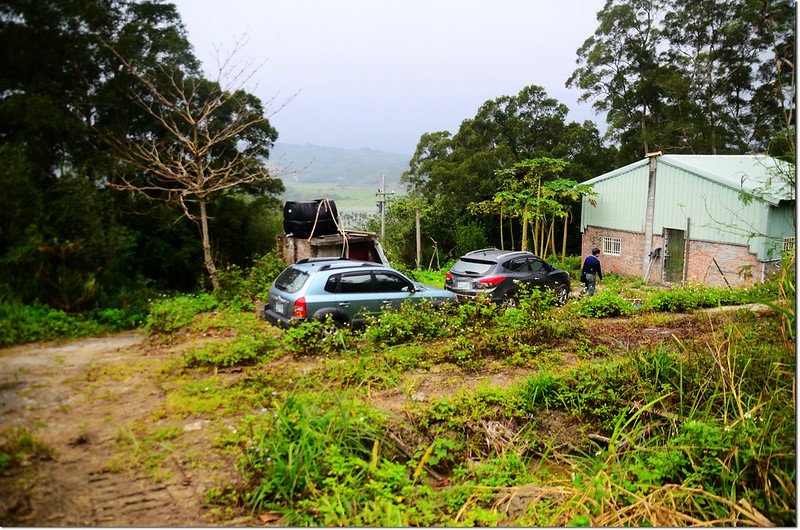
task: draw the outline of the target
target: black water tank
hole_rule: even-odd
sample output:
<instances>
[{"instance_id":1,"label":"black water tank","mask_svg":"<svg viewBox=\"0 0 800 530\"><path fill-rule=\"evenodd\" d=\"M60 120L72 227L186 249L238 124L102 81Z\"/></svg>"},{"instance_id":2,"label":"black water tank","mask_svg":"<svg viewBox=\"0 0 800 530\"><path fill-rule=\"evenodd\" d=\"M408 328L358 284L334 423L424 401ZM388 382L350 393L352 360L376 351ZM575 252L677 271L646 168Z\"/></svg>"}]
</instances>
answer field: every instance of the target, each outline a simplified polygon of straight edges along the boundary
<instances>
[{"instance_id":1,"label":"black water tank","mask_svg":"<svg viewBox=\"0 0 800 530\"><path fill-rule=\"evenodd\" d=\"M313 229L313 237L338 233L337 223L338 219L338 213L334 200L316 199L311 201L287 201L284 206L284 231L289 236L304 238L310 237Z\"/></svg>"}]
</instances>

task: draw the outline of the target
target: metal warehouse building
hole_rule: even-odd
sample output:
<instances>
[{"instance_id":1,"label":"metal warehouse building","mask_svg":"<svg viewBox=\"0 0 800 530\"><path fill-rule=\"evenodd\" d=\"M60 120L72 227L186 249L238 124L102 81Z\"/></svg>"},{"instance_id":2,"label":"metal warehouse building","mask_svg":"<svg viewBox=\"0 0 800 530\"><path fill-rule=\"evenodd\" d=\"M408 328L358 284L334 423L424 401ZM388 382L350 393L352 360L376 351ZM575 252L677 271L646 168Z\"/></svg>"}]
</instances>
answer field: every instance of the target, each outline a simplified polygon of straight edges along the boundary
<instances>
[{"instance_id":1,"label":"metal warehouse building","mask_svg":"<svg viewBox=\"0 0 800 530\"><path fill-rule=\"evenodd\" d=\"M787 163L763 155L663 155L655 153L642 160L589 180L597 195L583 197L581 218L582 254L586 257L594 246L601 248L604 271L640 277L650 282L673 283L694 282L709 285L732 286L762 281L779 269L782 252L794 250L796 228L795 209L795 168Z\"/></svg>"}]
</instances>

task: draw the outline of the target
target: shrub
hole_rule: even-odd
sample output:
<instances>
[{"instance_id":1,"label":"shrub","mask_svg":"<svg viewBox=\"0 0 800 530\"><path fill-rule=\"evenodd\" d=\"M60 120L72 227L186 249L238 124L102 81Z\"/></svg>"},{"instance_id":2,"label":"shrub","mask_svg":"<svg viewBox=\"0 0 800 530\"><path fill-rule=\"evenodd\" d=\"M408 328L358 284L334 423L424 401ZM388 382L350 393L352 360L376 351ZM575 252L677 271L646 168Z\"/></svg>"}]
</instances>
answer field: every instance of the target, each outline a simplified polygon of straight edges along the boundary
<instances>
[{"instance_id":1,"label":"shrub","mask_svg":"<svg viewBox=\"0 0 800 530\"><path fill-rule=\"evenodd\" d=\"M394 345L427 338L435 338L445 336L448 332L446 315L427 301L423 301L417 304L403 303L398 311L385 310L378 317L369 318L364 336L374 343L380 343L390 345Z\"/></svg>"},{"instance_id":2,"label":"shrub","mask_svg":"<svg viewBox=\"0 0 800 530\"><path fill-rule=\"evenodd\" d=\"M218 271L220 286L215 295L223 302L238 310L254 310L253 301L256 297L265 301L270 285L274 280L287 265L276 252L271 252L255 260L252 266L247 269L243 269L235 265L231 265Z\"/></svg>"},{"instance_id":3,"label":"shrub","mask_svg":"<svg viewBox=\"0 0 800 530\"><path fill-rule=\"evenodd\" d=\"M169 332L174 331L191 323L196 315L200 313L217 309L221 303L212 295L207 293L197 293L199 294L182 295L154 302L146 320L145 329L148 333Z\"/></svg>"},{"instance_id":4,"label":"shrub","mask_svg":"<svg viewBox=\"0 0 800 530\"><path fill-rule=\"evenodd\" d=\"M31 305L26 305L13 301L2 301L0 305L0 346L4 346L65 337L70 338L91 335L99 335L117 329L116 324L110 324L95 320L86 315L80 314L72 315L60 310L56 310L38 302Z\"/></svg>"},{"instance_id":5,"label":"shrub","mask_svg":"<svg viewBox=\"0 0 800 530\"><path fill-rule=\"evenodd\" d=\"M314 355L325 354L345 350L349 347L352 332L349 327L340 327L329 317L325 322L314 320L306 321L292 326L285 331L283 337L283 344L286 349L296 354L305 355Z\"/></svg>"},{"instance_id":6,"label":"shrub","mask_svg":"<svg viewBox=\"0 0 800 530\"><path fill-rule=\"evenodd\" d=\"M609 317L628 316L634 313L636 309L632 303L624 299L616 293L608 289L604 289L591 297L586 297L580 300L580 312L581 316L598 318Z\"/></svg>"},{"instance_id":7,"label":"shrub","mask_svg":"<svg viewBox=\"0 0 800 530\"><path fill-rule=\"evenodd\" d=\"M187 352L185 356L185 362L187 366L207 366L228 367L252 364L265 361L271 358L279 344L277 340L270 336L256 336L248 335L240 335L230 342L216 343L210 343L198 349Z\"/></svg>"}]
</instances>

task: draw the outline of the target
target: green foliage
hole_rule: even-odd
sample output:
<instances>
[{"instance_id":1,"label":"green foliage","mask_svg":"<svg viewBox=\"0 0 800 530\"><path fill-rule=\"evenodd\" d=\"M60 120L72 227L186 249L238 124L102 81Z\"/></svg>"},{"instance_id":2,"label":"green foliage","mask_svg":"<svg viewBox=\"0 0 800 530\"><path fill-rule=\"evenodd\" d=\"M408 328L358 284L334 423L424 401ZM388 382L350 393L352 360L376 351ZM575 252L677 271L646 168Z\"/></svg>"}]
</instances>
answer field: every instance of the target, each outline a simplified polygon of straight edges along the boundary
<instances>
[{"instance_id":1,"label":"green foliage","mask_svg":"<svg viewBox=\"0 0 800 530\"><path fill-rule=\"evenodd\" d=\"M695 153L777 151L782 155L791 153L791 132L786 130L786 113L791 116L794 106L784 109L794 73L775 66L793 54L794 1L779 1L774 4L770 13L771 29L768 33L759 32L762 17L759 7L722 2L702 3L686 0L628 2L611 0L598 12L598 28L578 51L578 65L567 84L582 90L582 99L593 100L596 110L605 112L610 134L621 142L619 166L640 158L645 154L669 146L670 151ZM755 75L729 76L724 73L735 71L759 72ZM732 55L718 52L727 49L737 49L748 52ZM746 91L754 96L744 102L738 96ZM706 58L701 62L685 59L700 56Z\"/></svg>"},{"instance_id":2,"label":"green foliage","mask_svg":"<svg viewBox=\"0 0 800 530\"><path fill-rule=\"evenodd\" d=\"M443 337L449 333L447 313L427 302L427 300L417 304L403 303L398 311L384 311L378 316L369 319L364 334L365 338L376 344L395 345L422 339Z\"/></svg>"},{"instance_id":3,"label":"green foliage","mask_svg":"<svg viewBox=\"0 0 800 530\"><path fill-rule=\"evenodd\" d=\"M31 459L50 459L54 454L52 449L34 437L30 430L22 427L9 427L0 432L0 470L6 470L23 465L28 465Z\"/></svg>"},{"instance_id":4,"label":"green foliage","mask_svg":"<svg viewBox=\"0 0 800 530\"><path fill-rule=\"evenodd\" d=\"M471 475L468 479L484 486L493 487L500 487L515 486L531 482L531 478L529 462L513 452L506 452L498 456L487 459L472 467L468 476Z\"/></svg>"},{"instance_id":5,"label":"green foliage","mask_svg":"<svg viewBox=\"0 0 800 530\"><path fill-rule=\"evenodd\" d=\"M445 274L450 268L449 264L445 263L440 270L413 269L397 268L400 270L410 278L415 281L428 285L442 288L445 283Z\"/></svg>"},{"instance_id":6,"label":"green foliage","mask_svg":"<svg viewBox=\"0 0 800 530\"><path fill-rule=\"evenodd\" d=\"M219 290L215 293L218 299L232 308L240 310L253 310L253 299L266 300L270 285L286 266L282 259L276 251L266 254L255 260L249 268L244 269L234 264L230 265L224 269L218 271L220 286Z\"/></svg>"},{"instance_id":7,"label":"green foliage","mask_svg":"<svg viewBox=\"0 0 800 530\"><path fill-rule=\"evenodd\" d=\"M85 314L69 314L63 311L51 308L43 304L36 302L31 305L25 305L11 301L0 302L0 347L24 343L62 338L74 338L93 335L100 335L134 327L141 321L143 315L119 309L107 309Z\"/></svg>"},{"instance_id":8,"label":"green foliage","mask_svg":"<svg viewBox=\"0 0 800 530\"><path fill-rule=\"evenodd\" d=\"M704 308L751 303L759 300L773 292L774 287L769 285L761 285L754 288L735 289L690 285L685 287L673 287L667 290L657 291L648 297L645 304L645 308L657 311L684 312L699 308Z\"/></svg>"},{"instance_id":9,"label":"green foliage","mask_svg":"<svg viewBox=\"0 0 800 530\"><path fill-rule=\"evenodd\" d=\"M530 412L542 407L546 409L559 403L558 396L565 391L564 384L561 378L547 372L542 371L530 377L520 388L521 403L523 410Z\"/></svg>"},{"instance_id":10,"label":"green foliage","mask_svg":"<svg viewBox=\"0 0 800 530\"><path fill-rule=\"evenodd\" d=\"M300 355L318 355L327 354L348 349L352 338L352 330L348 327L341 327L329 316L325 321L311 320L296 324L284 331L283 344L287 350Z\"/></svg>"},{"instance_id":11,"label":"green foliage","mask_svg":"<svg viewBox=\"0 0 800 530\"><path fill-rule=\"evenodd\" d=\"M590 122L566 123L567 107L548 96L541 86L526 86L517 94L495 98L482 104L473 118L463 120L457 132L442 131L425 133L421 136L414 155L409 164L410 168L400 179L411 186L410 196L421 213L422 233L436 242L439 249L457 249L461 252L487 246L480 241L499 246L501 242L498 212L468 212L468 205L493 200L498 190L503 188L503 177L500 172L528 159L561 159L570 164L562 176L578 183L611 169L615 149L604 145L597 127ZM397 217L397 232L386 230L391 242L385 246L404 263L413 263L414 233L412 208L405 208ZM575 226L572 239L577 240L579 236Z\"/></svg>"},{"instance_id":12,"label":"green foliage","mask_svg":"<svg viewBox=\"0 0 800 530\"><path fill-rule=\"evenodd\" d=\"M468 223L457 225L455 232L455 239L456 249L461 255L474 250L488 247L488 241L482 227L476 223Z\"/></svg>"},{"instance_id":13,"label":"green foliage","mask_svg":"<svg viewBox=\"0 0 800 530\"><path fill-rule=\"evenodd\" d=\"M242 333L230 342L210 342L199 348L188 352L184 356L185 364L190 367L201 366L227 367L252 364L264 362L283 353L279 348L280 342L272 336L263 334L256 336Z\"/></svg>"},{"instance_id":14,"label":"green foliage","mask_svg":"<svg viewBox=\"0 0 800 530\"><path fill-rule=\"evenodd\" d=\"M634 313L636 309L632 303L624 299L618 294L608 289L604 289L596 292L594 296L582 298L579 303L581 316L596 318L628 316Z\"/></svg>"},{"instance_id":15,"label":"green foliage","mask_svg":"<svg viewBox=\"0 0 800 530\"><path fill-rule=\"evenodd\" d=\"M247 501L255 510L286 503L291 507L297 500L315 495L319 488L325 487L327 478L339 476L342 466L355 459L365 462L371 461L372 448L379 438L381 420L372 410L342 396L328 396L321 394L318 398L291 393L283 403L259 417L251 419L246 427L251 442L239 465L255 486Z\"/></svg>"},{"instance_id":16,"label":"green foliage","mask_svg":"<svg viewBox=\"0 0 800 530\"><path fill-rule=\"evenodd\" d=\"M219 301L212 295L205 292L192 295L182 295L171 298L166 298L154 301L144 327L148 333L165 333L177 330L191 323L196 315L200 313L217 309L220 305Z\"/></svg>"}]
</instances>

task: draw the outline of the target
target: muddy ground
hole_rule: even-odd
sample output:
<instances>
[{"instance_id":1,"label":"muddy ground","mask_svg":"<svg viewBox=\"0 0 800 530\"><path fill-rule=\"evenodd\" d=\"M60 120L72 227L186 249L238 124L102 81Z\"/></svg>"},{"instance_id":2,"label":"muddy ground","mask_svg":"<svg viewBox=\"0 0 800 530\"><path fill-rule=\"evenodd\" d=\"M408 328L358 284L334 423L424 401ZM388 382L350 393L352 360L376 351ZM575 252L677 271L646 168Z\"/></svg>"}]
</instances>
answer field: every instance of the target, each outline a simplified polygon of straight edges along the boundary
<instances>
[{"instance_id":1,"label":"muddy ground","mask_svg":"<svg viewBox=\"0 0 800 530\"><path fill-rule=\"evenodd\" d=\"M0 526L204 526L222 524L229 526L250 526L262 524L257 517L244 513L220 522L203 504L208 488L238 481L234 463L212 449L215 433L204 420L184 419L179 450L171 453L183 455L161 465L171 471L157 480L132 466L118 465L120 441L127 425L163 421L153 414L162 406L166 395L161 369L177 348L159 345L139 332L59 343L37 343L0 350L0 430L22 426L53 451L0 474ZM471 378L457 373L410 372L415 391L409 395L397 389L370 396L376 405L399 411L407 400L425 400L437 393L451 393L461 387L485 383L507 385L531 374L527 370L511 369L505 372ZM643 329L628 326L624 321L595 321L590 324L597 342L624 349L652 342L697 336L697 317L682 316L664 324ZM553 428L553 434L569 439L579 428L557 418L543 418L542 426ZM285 358L277 362L292 364L295 360Z\"/></svg>"}]
</instances>

